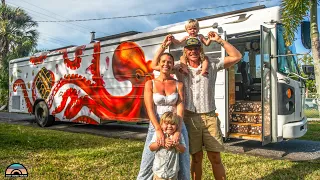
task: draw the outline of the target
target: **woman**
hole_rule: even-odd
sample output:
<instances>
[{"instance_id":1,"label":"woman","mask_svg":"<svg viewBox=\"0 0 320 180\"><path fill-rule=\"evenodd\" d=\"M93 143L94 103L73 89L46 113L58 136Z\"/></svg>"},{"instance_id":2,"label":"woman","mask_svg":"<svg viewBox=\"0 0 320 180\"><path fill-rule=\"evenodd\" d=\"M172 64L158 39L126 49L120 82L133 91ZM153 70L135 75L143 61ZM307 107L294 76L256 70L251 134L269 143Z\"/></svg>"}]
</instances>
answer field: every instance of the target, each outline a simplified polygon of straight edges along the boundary
<instances>
[{"instance_id":1,"label":"woman","mask_svg":"<svg viewBox=\"0 0 320 180\"><path fill-rule=\"evenodd\" d=\"M144 96L145 104L150 121L147 137L145 143L139 174L137 178L139 180L152 180L153 176L152 168L154 157L154 153L150 151L149 147L153 134L156 133L157 137L157 143L164 147L165 142L165 138L159 123L159 119L163 113L168 111L172 111L176 113L180 119L180 125L178 131L174 133L173 139L174 143L179 143L179 139L182 133L184 137L186 142L186 151L179 156L179 162L180 170L178 175L178 179L185 180L190 180L190 162L188 138L187 131L185 126L183 122L183 114L184 110L183 101L183 84L177 81L169 75L172 70L174 65L174 59L172 55L168 53L163 53L168 46L171 42L167 37L164 42L161 46L156 53L154 57L154 62L158 62L158 59L160 59L159 64L153 69L160 70L160 75L156 79L147 81L145 85Z\"/></svg>"}]
</instances>

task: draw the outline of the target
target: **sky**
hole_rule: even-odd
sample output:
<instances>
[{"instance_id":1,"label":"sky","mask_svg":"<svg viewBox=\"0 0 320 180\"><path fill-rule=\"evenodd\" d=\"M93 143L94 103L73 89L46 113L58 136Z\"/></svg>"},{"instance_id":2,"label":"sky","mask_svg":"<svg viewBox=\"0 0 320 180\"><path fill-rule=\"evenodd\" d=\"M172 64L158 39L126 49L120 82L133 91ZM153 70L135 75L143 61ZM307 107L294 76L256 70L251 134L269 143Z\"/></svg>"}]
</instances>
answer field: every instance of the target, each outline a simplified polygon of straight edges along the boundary
<instances>
[{"instance_id":1,"label":"sky","mask_svg":"<svg viewBox=\"0 0 320 180\"><path fill-rule=\"evenodd\" d=\"M37 49L44 50L48 50L70 45L81 45L89 43L91 38L90 31L96 31L96 38L128 31L148 32L159 26L185 21L191 18L196 18L215 14L247 8L259 5L265 5L268 7L280 5L280 0L230 0L226 1L216 0L163 0L159 1L141 0L50 0L6 0L7 4L14 7L19 7L23 9L36 21L81 19L104 18L123 16L128 16L155 13L155 14L162 13L188 10L192 9L211 8L207 10L201 10L184 12L172 14L129 18L92 21L67 23L47 22L39 22L37 30L40 34ZM300 37L297 37L297 52L307 51L301 45Z\"/></svg>"}]
</instances>

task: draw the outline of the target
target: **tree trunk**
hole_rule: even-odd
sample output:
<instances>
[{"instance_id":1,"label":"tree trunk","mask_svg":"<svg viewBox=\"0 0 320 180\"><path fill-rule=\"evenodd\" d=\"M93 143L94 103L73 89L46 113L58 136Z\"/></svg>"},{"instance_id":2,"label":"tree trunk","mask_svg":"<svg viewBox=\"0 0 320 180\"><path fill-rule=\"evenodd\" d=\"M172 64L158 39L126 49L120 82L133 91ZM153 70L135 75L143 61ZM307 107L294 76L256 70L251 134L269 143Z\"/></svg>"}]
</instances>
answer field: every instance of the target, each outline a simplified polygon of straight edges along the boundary
<instances>
[{"instance_id":1,"label":"tree trunk","mask_svg":"<svg viewBox=\"0 0 320 180\"><path fill-rule=\"evenodd\" d=\"M320 61L319 36L317 20L317 0L311 0L310 3L311 3L310 10L310 26L311 24L310 31L312 47L311 50L312 50L312 54L314 65L315 71L316 89L317 94L317 98L320 98ZM320 106L318 106L319 112L320 114Z\"/></svg>"}]
</instances>

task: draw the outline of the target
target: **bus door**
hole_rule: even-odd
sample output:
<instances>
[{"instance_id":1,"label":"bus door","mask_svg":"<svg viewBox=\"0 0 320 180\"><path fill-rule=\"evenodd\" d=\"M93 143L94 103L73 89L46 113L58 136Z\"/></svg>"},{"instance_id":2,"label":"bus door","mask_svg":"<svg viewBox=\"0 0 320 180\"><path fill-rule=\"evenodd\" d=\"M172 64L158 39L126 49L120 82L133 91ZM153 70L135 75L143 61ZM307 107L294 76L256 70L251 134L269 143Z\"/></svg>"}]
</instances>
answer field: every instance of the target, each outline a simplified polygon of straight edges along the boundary
<instances>
[{"instance_id":1,"label":"bus door","mask_svg":"<svg viewBox=\"0 0 320 180\"><path fill-rule=\"evenodd\" d=\"M270 56L271 52L271 32L270 28L266 28L265 26L261 26L260 29L260 38L261 60L261 74L262 78L261 83L262 89L261 93L262 99L262 145L265 145L271 142L271 126L272 128L271 121L271 73L271 60Z\"/></svg>"}]
</instances>

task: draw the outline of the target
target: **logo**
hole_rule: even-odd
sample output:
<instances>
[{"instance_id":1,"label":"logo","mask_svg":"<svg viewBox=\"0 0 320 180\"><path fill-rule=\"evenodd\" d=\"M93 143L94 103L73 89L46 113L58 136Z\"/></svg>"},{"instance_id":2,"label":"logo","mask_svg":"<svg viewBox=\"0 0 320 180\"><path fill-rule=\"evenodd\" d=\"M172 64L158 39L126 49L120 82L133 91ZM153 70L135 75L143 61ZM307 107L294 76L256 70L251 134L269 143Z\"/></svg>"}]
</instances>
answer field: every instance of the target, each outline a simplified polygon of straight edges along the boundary
<instances>
[{"instance_id":1,"label":"logo","mask_svg":"<svg viewBox=\"0 0 320 180\"><path fill-rule=\"evenodd\" d=\"M251 13L248 17L246 13L243 14L236 15L234 16L226 18L228 19L229 18L238 17L238 19L234 21L226 23L223 24L228 24L239 23L245 21L251 17L249 16L253 16L252 15Z\"/></svg>"},{"instance_id":2,"label":"logo","mask_svg":"<svg viewBox=\"0 0 320 180\"><path fill-rule=\"evenodd\" d=\"M7 168L5 172L5 177L28 177L28 173L26 168L21 164L17 163L14 163L7 167Z\"/></svg>"}]
</instances>

